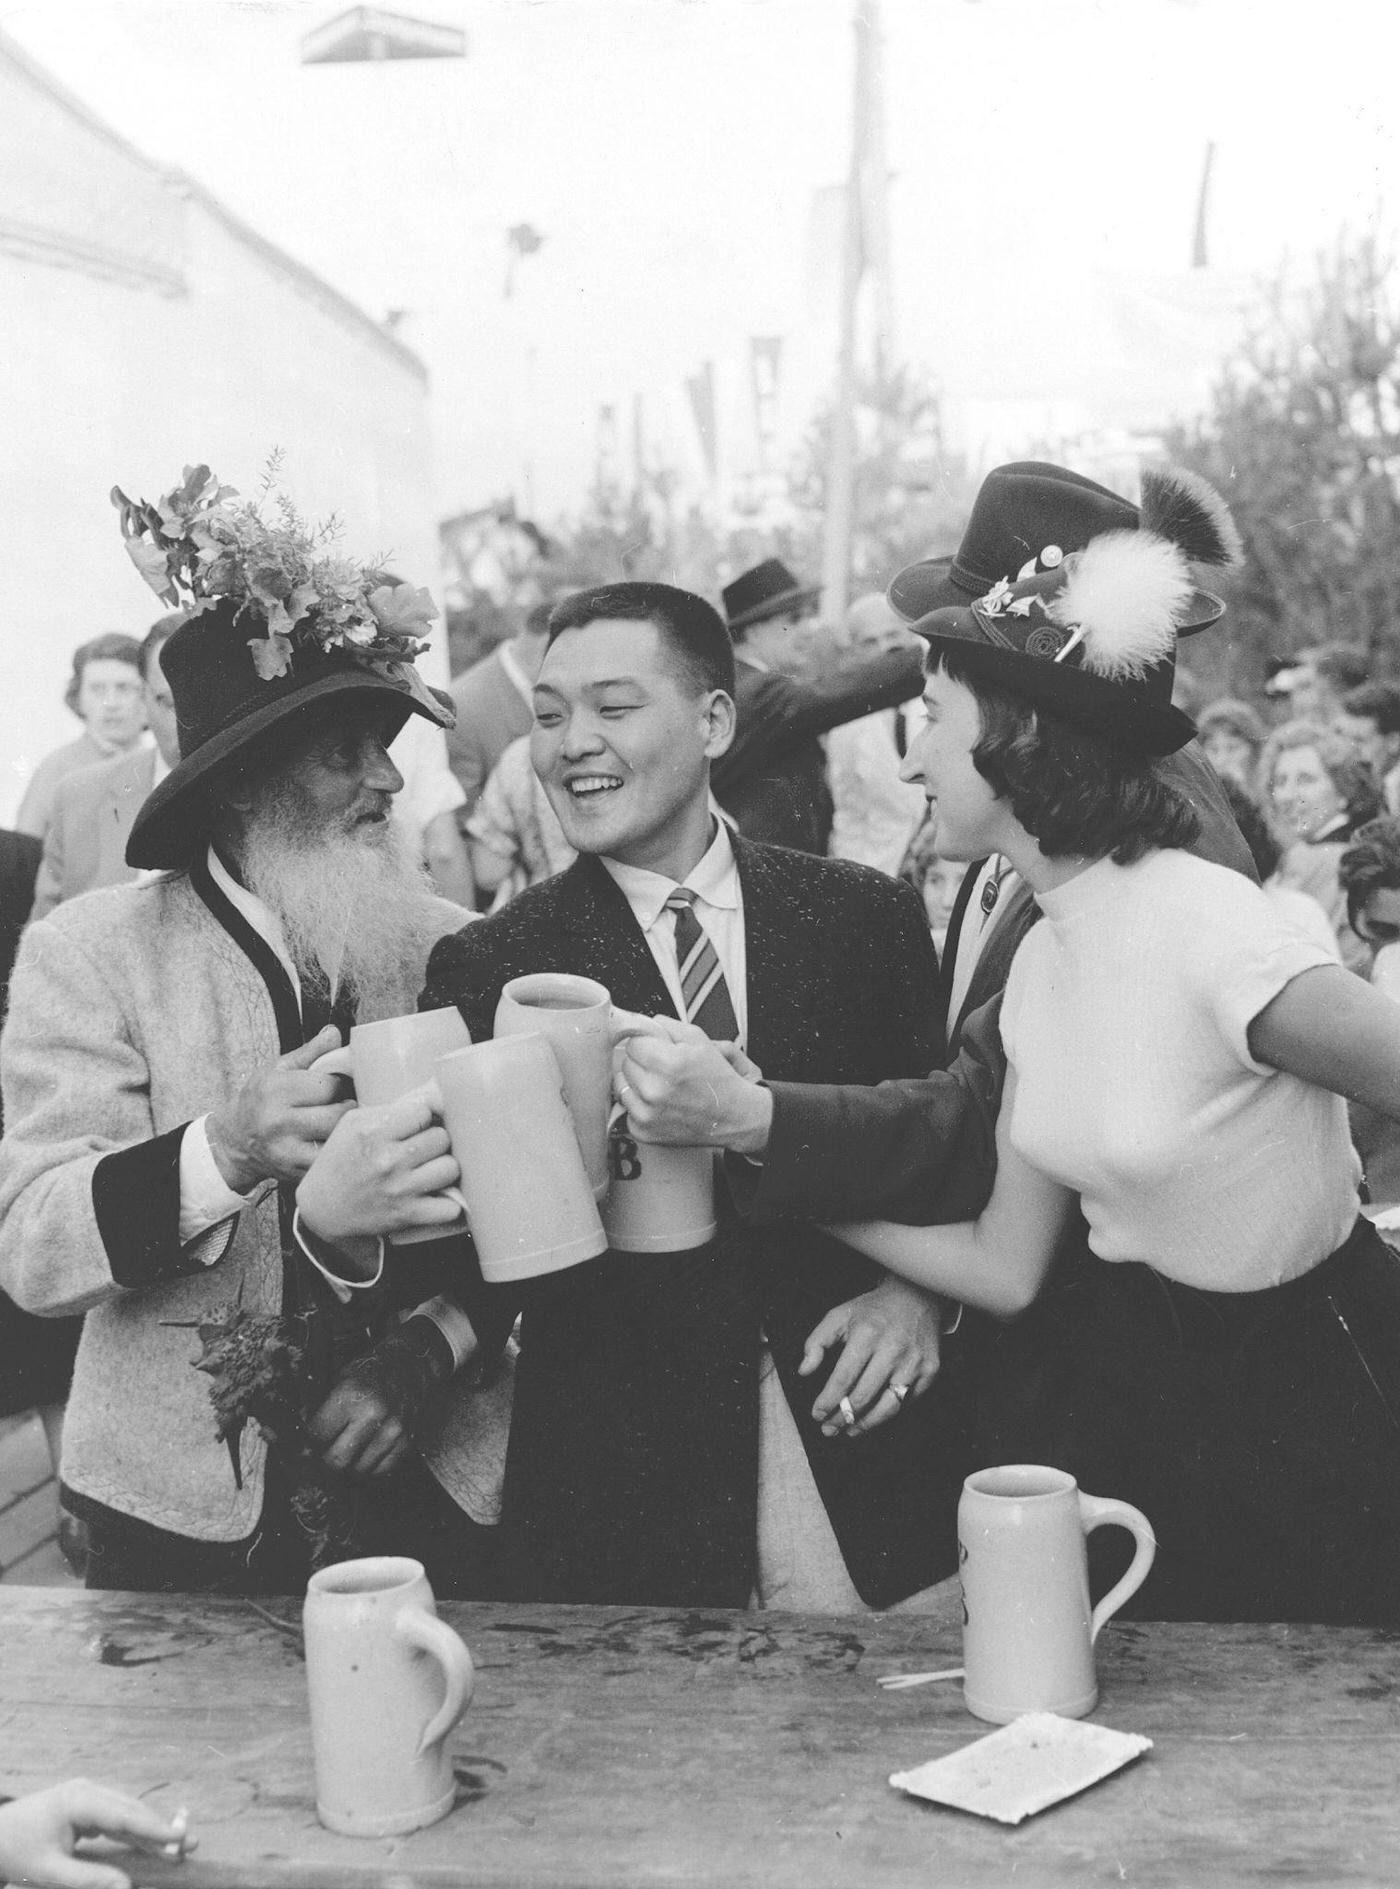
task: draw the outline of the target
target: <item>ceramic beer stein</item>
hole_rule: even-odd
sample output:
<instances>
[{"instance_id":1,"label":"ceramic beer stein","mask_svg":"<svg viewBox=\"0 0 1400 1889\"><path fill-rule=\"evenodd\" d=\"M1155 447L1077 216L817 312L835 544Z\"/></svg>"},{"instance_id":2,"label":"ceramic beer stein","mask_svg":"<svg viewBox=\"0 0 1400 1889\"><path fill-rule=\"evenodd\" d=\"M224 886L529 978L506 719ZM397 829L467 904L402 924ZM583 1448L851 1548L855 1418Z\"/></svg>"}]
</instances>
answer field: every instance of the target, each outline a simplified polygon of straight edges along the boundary
<instances>
[{"instance_id":1,"label":"ceramic beer stein","mask_svg":"<svg viewBox=\"0 0 1400 1889\"><path fill-rule=\"evenodd\" d=\"M615 1114L608 1145L611 1185L600 1210L610 1246L620 1251L639 1252L687 1251L705 1244L716 1232L715 1187L715 1149L705 1147L666 1146L641 1142L631 1135L626 1113Z\"/></svg>"},{"instance_id":2,"label":"ceramic beer stein","mask_svg":"<svg viewBox=\"0 0 1400 1889\"><path fill-rule=\"evenodd\" d=\"M456 1007L446 1007L352 1026L348 1047L318 1059L316 1067L348 1075L353 1083L358 1104L369 1106L386 1104L432 1080L438 1059L472 1042L466 1025ZM390 1242L395 1246L431 1241L460 1230L462 1220L394 1233Z\"/></svg>"},{"instance_id":3,"label":"ceramic beer stein","mask_svg":"<svg viewBox=\"0 0 1400 1889\"><path fill-rule=\"evenodd\" d=\"M608 989L593 980L565 973L542 973L515 978L504 986L494 1020L494 1038L527 1034L540 1034L551 1044L563 1078L564 1093L595 1199L601 1199L608 1186L608 1120L611 1103L612 1011Z\"/></svg>"},{"instance_id":4,"label":"ceramic beer stein","mask_svg":"<svg viewBox=\"0 0 1400 1889\"><path fill-rule=\"evenodd\" d=\"M328 1828L350 1836L381 1837L409 1832L442 1818L453 1806L455 1789L447 1739L471 1698L474 1676L470 1654L458 1635L436 1615L434 1598L421 1563L406 1558L382 1556L334 1564L311 1576L302 1615L318 1819Z\"/></svg>"},{"instance_id":5,"label":"ceramic beer stein","mask_svg":"<svg viewBox=\"0 0 1400 1889\"><path fill-rule=\"evenodd\" d=\"M1125 1502L1083 1494L1070 1474L1044 1466L1018 1465L985 1469L967 1477L959 1506L958 1537L964 1616L964 1698L970 1713L995 1723L1006 1723L1028 1712L1050 1712L1067 1717L1086 1716L1098 1701L1093 1646L1101 1627L1143 1583L1155 1559L1155 1538L1146 1516ZM1128 1571L1090 1613L1086 1536L1092 1529L1109 1524L1123 1525L1135 1535L1136 1551Z\"/></svg>"},{"instance_id":6,"label":"ceramic beer stein","mask_svg":"<svg viewBox=\"0 0 1400 1889\"><path fill-rule=\"evenodd\" d=\"M573 1266L606 1250L607 1240L564 1096L560 1067L548 1040L533 1033L499 1038L450 1054L435 1065L443 1119L460 1172L460 1188L447 1190L465 1209L485 1281L510 1282Z\"/></svg>"}]
</instances>

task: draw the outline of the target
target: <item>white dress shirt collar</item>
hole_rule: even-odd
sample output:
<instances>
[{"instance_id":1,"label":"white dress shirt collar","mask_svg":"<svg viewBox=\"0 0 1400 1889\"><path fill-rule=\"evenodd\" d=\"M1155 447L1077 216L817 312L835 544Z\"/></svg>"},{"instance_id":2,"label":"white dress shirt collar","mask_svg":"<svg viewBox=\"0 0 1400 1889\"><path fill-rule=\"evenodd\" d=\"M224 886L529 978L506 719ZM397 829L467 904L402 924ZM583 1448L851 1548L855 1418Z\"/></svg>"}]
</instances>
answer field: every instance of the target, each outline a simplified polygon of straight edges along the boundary
<instances>
[{"instance_id":1,"label":"white dress shirt collar","mask_svg":"<svg viewBox=\"0 0 1400 1889\"><path fill-rule=\"evenodd\" d=\"M234 879L211 845L208 852L208 865L211 878L235 908L273 951L287 972L299 1002L301 998L300 978L287 946L280 922L264 903Z\"/></svg>"},{"instance_id":2,"label":"white dress shirt collar","mask_svg":"<svg viewBox=\"0 0 1400 1889\"><path fill-rule=\"evenodd\" d=\"M741 900L738 873L726 822L716 819L714 835L703 857L681 883L696 893L698 904L732 912L738 909ZM649 933L660 917L678 882L667 876L604 857L601 862L625 896L643 931Z\"/></svg>"}]
</instances>

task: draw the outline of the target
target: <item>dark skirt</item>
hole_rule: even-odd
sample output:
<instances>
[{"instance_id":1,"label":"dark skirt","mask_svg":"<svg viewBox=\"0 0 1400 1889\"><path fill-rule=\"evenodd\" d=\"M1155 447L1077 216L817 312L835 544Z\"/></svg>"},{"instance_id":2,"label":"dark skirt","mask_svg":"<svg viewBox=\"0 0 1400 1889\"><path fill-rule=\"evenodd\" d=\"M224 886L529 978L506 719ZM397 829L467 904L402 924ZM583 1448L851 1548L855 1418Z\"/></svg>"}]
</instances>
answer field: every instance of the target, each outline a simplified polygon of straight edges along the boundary
<instances>
[{"instance_id":1,"label":"dark skirt","mask_svg":"<svg viewBox=\"0 0 1400 1889\"><path fill-rule=\"evenodd\" d=\"M1301 1278L1253 1294L1207 1292L1167 1280L1144 1265L1107 1264L1082 1251L1024 1319L1004 1330L992 1348L980 1411L980 1453L985 1462L1041 1461L1072 1472L1086 1493L1126 1499L1145 1511L1159 1539L1155 1569L1124 1613L1142 1618L1390 1623L1400 1620L1400 1260L1363 1217L1341 1247ZM1096 1589L1126 1561L1125 1535L1105 1528L1092 1539Z\"/></svg>"},{"instance_id":2,"label":"dark skirt","mask_svg":"<svg viewBox=\"0 0 1400 1889\"><path fill-rule=\"evenodd\" d=\"M41 1318L21 1310L8 1296L0 1292L0 1418L39 1406L67 1401L74 1360L83 1322L81 1317Z\"/></svg>"}]
</instances>

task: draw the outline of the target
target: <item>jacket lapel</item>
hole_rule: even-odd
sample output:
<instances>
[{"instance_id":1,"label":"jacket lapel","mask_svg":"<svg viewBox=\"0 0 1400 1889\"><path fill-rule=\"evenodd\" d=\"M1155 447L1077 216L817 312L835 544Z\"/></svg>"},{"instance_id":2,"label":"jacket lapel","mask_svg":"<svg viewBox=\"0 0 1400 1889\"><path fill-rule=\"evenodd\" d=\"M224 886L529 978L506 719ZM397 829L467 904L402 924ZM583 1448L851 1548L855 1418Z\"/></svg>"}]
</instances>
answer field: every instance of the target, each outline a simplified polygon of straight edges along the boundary
<instances>
[{"instance_id":1,"label":"jacket lapel","mask_svg":"<svg viewBox=\"0 0 1400 1889\"><path fill-rule=\"evenodd\" d=\"M649 1015L677 1013L646 938L622 892L597 858L584 855L567 869L560 882L562 923L570 942L560 953L561 961L577 974L589 976L606 985L616 1006Z\"/></svg>"},{"instance_id":2,"label":"jacket lapel","mask_svg":"<svg viewBox=\"0 0 1400 1889\"><path fill-rule=\"evenodd\" d=\"M1029 885L1019 880L1014 889L1007 895L977 960L950 1041L955 1043L968 1016L1004 988L1015 951L1040 914Z\"/></svg>"},{"instance_id":3,"label":"jacket lapel","mask_svg":"<svg viewBox=\"0 0 1400 1889\"><path fill-rule=\"evenodd\" d=\"M799 1067L809 1032L804 991L809 997L815 981L806 975L808 954L816 928L794 923L791 902L780 897L774 875L781 870L772 853L730 834L742 888L746 962L747 1050L760 1067L777 1080L796 1056Z\"/></svg>"}]
</instances>

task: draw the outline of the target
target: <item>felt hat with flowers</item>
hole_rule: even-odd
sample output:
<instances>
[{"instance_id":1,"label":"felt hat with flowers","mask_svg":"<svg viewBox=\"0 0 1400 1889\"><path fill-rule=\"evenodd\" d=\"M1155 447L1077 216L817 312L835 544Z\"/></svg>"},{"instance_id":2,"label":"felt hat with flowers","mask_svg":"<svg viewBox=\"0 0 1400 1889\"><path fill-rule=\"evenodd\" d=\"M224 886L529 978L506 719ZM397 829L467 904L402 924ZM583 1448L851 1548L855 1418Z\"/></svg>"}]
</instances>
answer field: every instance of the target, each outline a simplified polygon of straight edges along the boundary
<instances>
[{"instance_id":1,"label":"felt hat with flowers","mask_svg":"<svg viewBox=\"0 0 1400 1889\"><path fill-rule=\"evenodd\" d=\"M1180 469L1148 469L1142 476L1142 505L1135 510L1119 500L1129 520L1100 531L1044 569L1040 558L1013 581L1002 579L972 602L934 609L910 625L936 652L946 646L975 676L1087 728L1117 746L1149 755L1171 754L1194 736L1194 723L1171 703L1178 637L1206 628L1224 614L1223 600L1197 586L1193 566L1228 568L1239 556L1239 537L1222 501L1204 481Z\"/></svg>"},{"instance_id":2,"label":"felt hat with flowers","mask_svg":"<svg viewBox=\"0 0 1400 1889\"><path fill-rule=\"evenodd\" d=\"M426 685L414 665L437 609L427 592L334 552L335 523L312 527L278 494L272 520L201 466L186 467L182 483L153 505L112 491L128 553L152 589L170 606L183 608L187 620L164 643L160 661L174 701L181 759L146 799L135 818L126 849L127 864L145 869L186 866L207 839L208 792L220 773L255 740L311 704L335 697L353 698L382 712L384 739L392 739L411 713L448 728L456 720L449 696Z\"/></svg>"}]
</instances>

